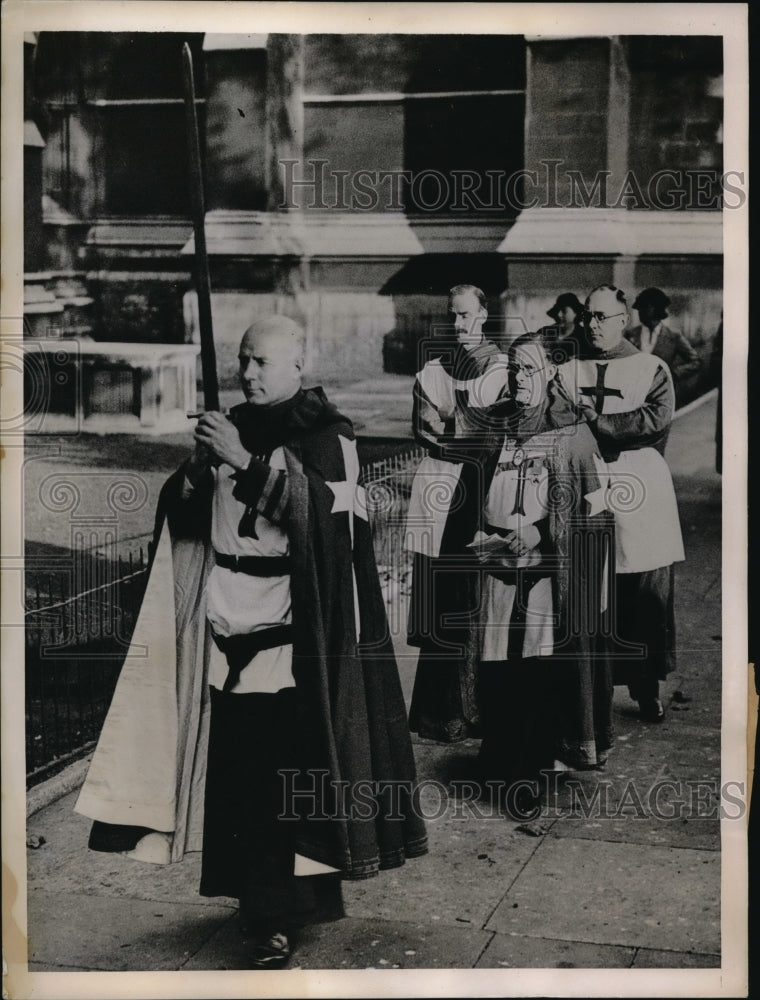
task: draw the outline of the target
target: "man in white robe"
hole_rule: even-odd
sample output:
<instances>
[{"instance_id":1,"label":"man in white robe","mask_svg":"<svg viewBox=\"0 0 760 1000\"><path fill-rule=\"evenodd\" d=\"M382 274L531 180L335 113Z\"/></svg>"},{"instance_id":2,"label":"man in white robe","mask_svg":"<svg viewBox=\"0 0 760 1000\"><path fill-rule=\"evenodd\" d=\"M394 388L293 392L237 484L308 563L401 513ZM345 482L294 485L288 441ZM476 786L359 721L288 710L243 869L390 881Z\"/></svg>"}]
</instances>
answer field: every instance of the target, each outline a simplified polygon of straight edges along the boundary
<instances>
[{"instance_id":1,"label":"man in white robe","mask_svg":"<svg viewBox=\"0 0 760 1000\"><path fill-rule=\"evenodd\" d=\"M600 501L614 511L616 527L616 602L613 610L617 639L616 681L627 683L632 697L639 703L641 716L648 721L662 721L665 712L659 697L659 683L675 665L675 630L673 600L673 564L685 558L674 488L664 452L675 404L672 380L667 364L654 354L641 352L623 336L629 317L624 293L611 285L595 287L586 300L585 320L588 330L589 351L560 367L559 377L596 436L602 456L599 472L606 487Z\"/></svg>"},{"instance_id":2,"label":"man in white robe","mask_svg":"<svg viewBox=\"0 0 760 1000\"><path fill-rule=\"evenodd\" d=\"M488 316L484 291L472 285L456 285L450 290L448 304L455 338L433 338L426 346L433 354L417 374L414 387L413 436L427 451L415 474L408 511L405 545L415 554L409 625L409 644L420 648L410 711L410 728L421 736L444 742L454 742L479 734L473 667L465 653L470 627L467 616L477 610L477 576L468 546L482 510L483 482L488 475L483 462L494 457L499 439L488 413L507 389L507 356L482 333Z\"/></svg>"}]
</instances>

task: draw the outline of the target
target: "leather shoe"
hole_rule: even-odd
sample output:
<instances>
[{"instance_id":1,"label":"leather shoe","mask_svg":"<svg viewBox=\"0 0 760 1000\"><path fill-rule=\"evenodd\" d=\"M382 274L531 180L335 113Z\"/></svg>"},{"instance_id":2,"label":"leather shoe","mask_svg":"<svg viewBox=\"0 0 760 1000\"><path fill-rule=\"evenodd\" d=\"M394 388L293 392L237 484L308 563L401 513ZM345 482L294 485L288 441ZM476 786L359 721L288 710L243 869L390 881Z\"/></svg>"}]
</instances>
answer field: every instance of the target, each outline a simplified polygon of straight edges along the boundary
<instances>
[{"instance_id":1,"label":"leather shoe","mask_svg":"<svg viewBox=\"0 0 760 1000\"><path fill-rule=\"evenodd\" d=\"M645 721L658 723L663 721L665 713L662 703L658 697L639 701L640 717Z\"/></svg>"},{"instance_id":2,"label":"leather shoe","mask_svg":"<svg viewBox=\"0 0 760 1000\"><path fill-rule=\"evenodd\" d=\"M255 942L248 951L251 969L277 969L284 968L290 960L291 954L291 947L287 936L280 932L275 932L268 937Z\"/></svg>"},{"instance_id":3,"label":"leather shoe","mask_svg":"<svg viewBox=\"0 0 760 1000\"><path fill-rule=\"evenodd\" d=\"M507 818L514 821L523 822L537 819L540 815L541 809L541 801L540 794L536 794L524 786L509 786L505 798L504 807Z\"/></svg>"}]
</instances>

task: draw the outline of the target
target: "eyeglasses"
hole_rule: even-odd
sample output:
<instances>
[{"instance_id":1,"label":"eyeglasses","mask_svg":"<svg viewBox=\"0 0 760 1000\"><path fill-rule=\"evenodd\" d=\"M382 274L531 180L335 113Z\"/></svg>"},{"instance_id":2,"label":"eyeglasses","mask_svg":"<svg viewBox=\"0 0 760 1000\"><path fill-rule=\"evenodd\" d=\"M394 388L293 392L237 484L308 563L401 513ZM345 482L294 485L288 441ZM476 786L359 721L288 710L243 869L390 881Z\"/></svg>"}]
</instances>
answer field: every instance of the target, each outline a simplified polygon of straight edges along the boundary
<instances>
[{"instance_id":1,"label":"eyeglasses","mask_svg":"<svg viewBox=\"0 0 760 1000\"><path fill-rule=\"evenodd\" d=\"M600 324L605 322L606 320L620 316L625 315L625 312L620 312L616 314L612 314L608 315L603 312L584 310L582 316L584 323L588 325L594 319Z\"/></svg>"},{"instance_id":2,"label":"eyeglasses","mask_svg":"<svg viewBox=\"0 0 760 1000\"><path fill-rule=\"evenodd\" d=\"M523 366L512 364L508 364L507 369L508 373L512 375L517 375L519 372L528 378L532 378L540 372L546 370L546 366L539 368L535 368L531 366Z\"/></svg>"}]
</instances>

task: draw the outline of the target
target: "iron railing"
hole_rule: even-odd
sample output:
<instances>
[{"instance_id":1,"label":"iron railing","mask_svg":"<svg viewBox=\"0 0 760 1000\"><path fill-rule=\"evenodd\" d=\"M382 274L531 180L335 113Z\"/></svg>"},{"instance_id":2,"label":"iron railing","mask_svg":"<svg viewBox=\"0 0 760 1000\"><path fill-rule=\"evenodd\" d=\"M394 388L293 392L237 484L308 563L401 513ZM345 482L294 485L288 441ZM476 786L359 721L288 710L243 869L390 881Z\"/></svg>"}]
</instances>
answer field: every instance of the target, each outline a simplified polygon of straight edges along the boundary
<instances>
[{"instance_id":1,"label":"iron railing","mask_svg":"<svg viewBox=\"0 0 760 1000\"><path fill-rule=\"evenodd\" d=\"M88 568L84 575L77 572L32 573L26 579L25 648L26 768L29 785L46 777L53 769L87 749L97 740L138 614L147 575L147 563L143 549L137 553L111 560L86 553ZM71 593L72 582L85 578L90 585L80 592Z\"/></svg>"}]
</instances>

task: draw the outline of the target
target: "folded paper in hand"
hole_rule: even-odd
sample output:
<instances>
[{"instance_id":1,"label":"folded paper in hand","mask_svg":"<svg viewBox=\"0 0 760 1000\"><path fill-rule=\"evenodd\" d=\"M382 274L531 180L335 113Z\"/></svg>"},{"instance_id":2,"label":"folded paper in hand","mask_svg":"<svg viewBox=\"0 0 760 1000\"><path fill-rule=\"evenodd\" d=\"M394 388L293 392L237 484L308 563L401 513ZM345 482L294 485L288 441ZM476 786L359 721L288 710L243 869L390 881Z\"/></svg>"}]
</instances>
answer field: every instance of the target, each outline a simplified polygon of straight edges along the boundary
<instances>
[{"instance_id":1,"label":"folded paper in hand","mask_svg":"<svg viewBox=\"0 0 760 1000\"><path fill-rule=\"evenodd\" d=\"M468 543L466 547L482 557L488 557L488 561L503 567L512 568L522 568L536 566L541 562L542 557L539 549L532 549L524 555L520 556L515 555L509 548L504 536L496 533L486 536L481 536Z\"/></svg>"}]
</instances>

